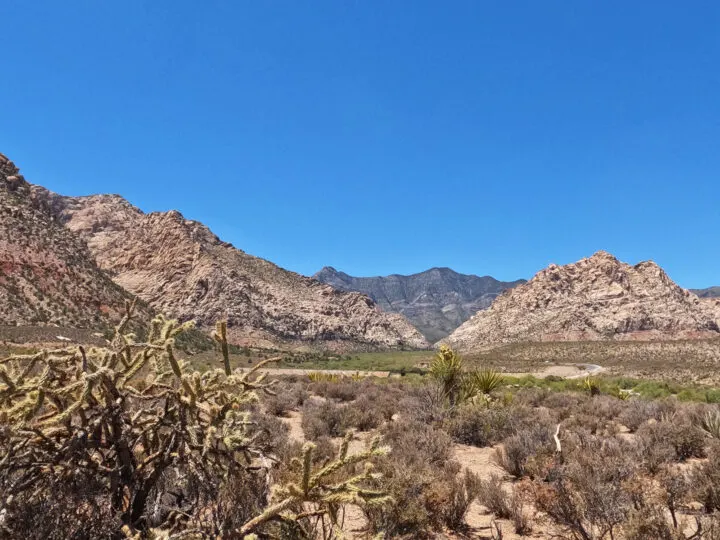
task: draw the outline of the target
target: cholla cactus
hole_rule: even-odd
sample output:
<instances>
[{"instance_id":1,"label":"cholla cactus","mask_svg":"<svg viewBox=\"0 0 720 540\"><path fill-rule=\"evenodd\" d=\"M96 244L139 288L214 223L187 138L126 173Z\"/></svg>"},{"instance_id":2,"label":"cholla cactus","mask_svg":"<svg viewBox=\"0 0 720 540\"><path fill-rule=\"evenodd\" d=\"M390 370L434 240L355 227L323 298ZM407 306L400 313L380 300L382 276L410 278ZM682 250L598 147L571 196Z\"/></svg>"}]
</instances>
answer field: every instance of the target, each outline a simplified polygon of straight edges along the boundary
<instances>
[{"instance_id":1,"label":"cholla cactus","mask_svg":"<svg viewBox=\"0 0 720 540\"><path fill-rule=\"evenodd\" d=\"M348 456L348 449L353 433L347 433L336 458L318 469L313 471L312 461L315 445L309 442L304 445L302 460L293 460L299 472L297 481L279 487L274 496L275 502L262 514L245 524L238 532L242 535L250 533L264 523L272 519L287 520L297 523L315 518L328 519L328 523L322 522L321 529L332 532L338 528L338 509L343 504L355 504L361 506L375 506L384 504L391 499L385 493L362 487L366 481L376 479L378 475L372 473L372 465L368 460L373 457L387 454L388 448L379 447L379 438L374 439L365 451ZM364 462L364 472L349 477L341 474L345 469ZM309 533L303 528L304 535L310 537Z\"/></svg>"},{"instance_id":2,"label":"cholla cactus","mask_svg":"<svg viewBox=\"0 0 720 540\"><path fill-rule=\"evenodd\" d=\"M135 336L126 332L135 304L129 304L108 348L71 347L0 359L0 511L3 517L0 532L12 535L12 522L20 500L31 506L38 497L48 499L47 486L81 485L90 477L102 486L101 493L107 500L97 501L98 507L111 509L110 514L119 518L119 528L128 537L161 537L184 527L183 520L202 519L217 492L216 487L239 470L257 470L268 466L272 449L263 446L246 407L258 398L258 393L272 393L273 384L257 371L275 358L261 362L247 373L230 369L226 325L220 322L214 336L220 346L223 368L200 374L175 355L174 338L192 325L159 316L152 321L146 342L137 342ZM331 471L326 467L298 486L289 487L284 500L316 502L324 512L332 503L360 499L372 500L375 495L358 487L363 476L348 478L331 486L323 483ZM382 451L375 446L359 456L346 456L346 445L334 465L338 468L362 461ZM242 529L248 533L292 505L284 503L279 511L276 504ZM214 492L202 497L210 485ZM167 497L175 497L176 503L167 503ZM225 533L219 525L215 534Z\"/></svg>"}]
</instances>

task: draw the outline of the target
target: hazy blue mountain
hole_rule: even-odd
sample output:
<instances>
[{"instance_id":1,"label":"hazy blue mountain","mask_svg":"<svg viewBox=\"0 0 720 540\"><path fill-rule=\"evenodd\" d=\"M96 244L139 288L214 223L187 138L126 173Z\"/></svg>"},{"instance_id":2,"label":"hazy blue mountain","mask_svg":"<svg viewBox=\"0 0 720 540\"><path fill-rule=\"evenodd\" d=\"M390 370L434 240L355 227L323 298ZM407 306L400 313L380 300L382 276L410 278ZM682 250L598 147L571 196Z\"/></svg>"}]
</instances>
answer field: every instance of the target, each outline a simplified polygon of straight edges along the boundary
<instances>
[{"instance_id":1,"label":"hazy blue mountain","mask_svg":"<svg viewBox=\"0 0 720 540\"><path fill-rule=\"evenodd\" d=\"M483 277L458 273L448 268L433 268L420 273L409 275L393 275L377 277L355 277L327 266L312 277L339 290L362 292L371 297L383 310L403 314L432 343L445 337L479 310L487 308L500 293L526 281L501 282L490 276Z\"/></svg>"},{"instance_id":2,"label":"hazy blue mountain","mask_svg":"<svg viewBox=\"0 0 720 540\"><path fill-rule=\"evenodd\" d=\"M720 286L715 286L704 289L690 289L691 292L702 298L720 298Z\"/></svg>"}]
</instances>

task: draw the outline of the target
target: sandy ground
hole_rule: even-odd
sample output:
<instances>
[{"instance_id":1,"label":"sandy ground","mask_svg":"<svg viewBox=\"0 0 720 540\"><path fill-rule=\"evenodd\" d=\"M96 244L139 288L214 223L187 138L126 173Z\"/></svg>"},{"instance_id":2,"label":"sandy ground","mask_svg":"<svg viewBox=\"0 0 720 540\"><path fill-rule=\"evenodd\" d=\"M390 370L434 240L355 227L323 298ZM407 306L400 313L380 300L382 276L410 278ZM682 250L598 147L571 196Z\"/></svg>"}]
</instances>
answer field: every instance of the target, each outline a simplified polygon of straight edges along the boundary
<instances>
[{"instance_id":1,"label":"sandy ground","mask_svg":"<svg viewBox=\"0 0 720 540\"><path fill-rule=\"evenodd\" d=\"M566 365L552 365L542 370L534 372L504 373L504 375L516 377L531 375L541 379L550 376L556 376L570 379L577 378L581 378L592 374L596 374L604 371L603 367L592 364L568 364ZM370 376L382 378L386 378L390 376L390 372L386 371L333 370L306 369L286 368L269 368L258 370L271 375L306 375L309 373L319 373L335 374L343 376L351 376L355 375Z\"/></svg>"},{"instance_id":2,"label":"sandy ground","mask_svg":"<svg viewBox=\"0 0 720 540\"><path fill-rule=\"evenodd\" d=\"M445 536L449 539L492 539L498 537L496 530L501 530L503 540L514 540L531 538L536 540L556 538L543 530L539 525L534 523L534 530L526 536L521 536L515 533L513 524L508 520L498 519L476 500L469 508L466 518L468 529L464 534L449 533ZM495 475L504 479L503 488L509 492L513 489L512 484L512 478L500 467L496 464L493 457L498 446L481 448L458 444L454 444L454 451L455 457L464 468L486 480ZM532 516L532 509L528 509Z\"/></svg>"},{"instance_id":3,"label":"sandy ground","mask_svg":"<svg viewBox=\"0 0 720 540\"><path fill-rule=\"evenodd\" d=\"M310 373L321 373L334 374L342 376L351 376L355 375L370 376L381 378L386 378L390 376L390 371L371 371L347 370L308 369L286 368L268 368L257 370L260 372L265 372L271 375L306 375Z\"/></svg>"}]
</instances>

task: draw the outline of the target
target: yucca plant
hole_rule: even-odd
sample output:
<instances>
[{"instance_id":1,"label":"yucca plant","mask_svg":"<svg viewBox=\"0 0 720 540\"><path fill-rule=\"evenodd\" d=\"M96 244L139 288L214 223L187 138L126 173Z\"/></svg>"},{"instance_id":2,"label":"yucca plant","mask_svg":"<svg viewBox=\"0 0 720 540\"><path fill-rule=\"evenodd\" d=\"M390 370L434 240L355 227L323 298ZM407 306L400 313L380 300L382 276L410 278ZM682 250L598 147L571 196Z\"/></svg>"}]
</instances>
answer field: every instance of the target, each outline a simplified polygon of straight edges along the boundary
<instances>
[{"instance_id":1,"label":"yucca plant","mask_svg":"<svg viewBox=\"0 0 720 540\"><path fill-rule=\"evenodd\" d=\"M702 418L700 423L700 427L713 438L720 439L720 410L714 410L710 411L707 411Z\"/></svg>"},{"instance_id":2,"label":"yucca plant","mask_svg":"<svg viewBox=\"0 0 720 540\"><path fill-rule=\"evenodd\" d=\"M484 369L468 373L467 378L471 381L474 388L480 393L487 395L498 388L503 385L504 377L499 372L490 368Z\"/></svg>"},{"instance_id":3,"label":"yucca plant","mask_svg":"<svg viewBox=\"0 0 720 540\"><path fill-rule=\"evenodd\" d=\"M466 371L461 357L456 352L446 345L442 345L430 367L430 373L440 384L443 393L451 407L473 399L479 395L488 396L494 390L502 385L504 378L499 372L490 368L472 371Z\"/></svg>"},{"instance_id":4,"label":"yucca plant","mask_svg":"<svg viewBox=\"0 0 720 540\"><path fill-rule=\"evenodd\" d=\"M463 359L452 349L446 345L441 345L439 350L432 362L430 366L430 375L437 380L441 386L442 391L444 395L449 401L452 407L456 404L462 388L463 378Z\"/></svg>"},{"instance_id":5,"label":"yucca plant","mask_svg":"<svg viewBox=\"0 0 720 540\"><path fill-rule=\"evenodd\" d=\"M593 396L600 394L600 387L598 381L594 377L588 376L583 380L582 388Z\"/></svg>"}]
</instances>

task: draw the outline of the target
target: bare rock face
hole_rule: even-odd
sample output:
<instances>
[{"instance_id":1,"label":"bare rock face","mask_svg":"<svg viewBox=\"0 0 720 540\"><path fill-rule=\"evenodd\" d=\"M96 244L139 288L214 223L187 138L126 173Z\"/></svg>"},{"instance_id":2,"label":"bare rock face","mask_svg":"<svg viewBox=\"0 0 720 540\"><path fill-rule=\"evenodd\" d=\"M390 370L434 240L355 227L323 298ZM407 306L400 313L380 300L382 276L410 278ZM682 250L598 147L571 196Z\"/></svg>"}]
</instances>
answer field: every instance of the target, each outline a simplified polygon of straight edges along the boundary
<instances>
[{"instance_id":1,"label":"bare rock face","mask_svg":"<svg viewBox=\"0 0 720 540\"><path fill-rule=\"evenodd\" d=\"M133 298L98 268L92 255L83 241L55 219L46 206L36 204L34 186L26 182L16 166L0 153L0 306L0 325L49 325L95 329L106 328L119 320L124 312L124 300ZM149 311L141 306L138 311L140 318L148 319Z\"/></svg>"},{"instance_id":2,"label":"bare rock face","mask_svg":"<svg viewBox=\"0 0 720 540\"><path fill-rule=\"evenodd\" d=\"M591 257L565 266L552 265L541 271L529 282L506 292L498 298L488 310L479 312L450 335L447 341L452 345L461 349L470 350L503 343L537 341L615 340L630 339L674 339L712 337L720 337L717 314L709 303L675 284L655 262L645 262L632 266L621 262L607 252L599 252Z\"/></svg>"},{"instance_id":3,"label":"bare rock face","mask_svg":"<svg viewBox=\"0 0 720 540\"><path fill-rule=\"evenodd\" d=\"M52 209L67 228L83 238L101 266L119 285L148 302L153 308L184 320L194 319L201 327L209 327L222 317L228 320L231 338L238 344L268 344L282 342L328 344L335 348L421 348L429 346L422 335L401 316L381 312L370 298L361 294L338 291L327 285L285 270L267 261L247 254L222 241L201 223L185 219L178 211L145 214L118 195L101 195L73 198L38 192L37 201Z\"/></svg>"},{"instance_id":4,"label":"bare rock face","mask_svg":"<svg viewBox=\"0 0 720 540\"><path fill-rule=\"evenodd\" d=\"M434 342L446 337L454 330L479 310L488 308L496 297L506 289L525 283L525 280L502 282L488 276L483 277L458 273L448 268L433 268L417 274L370 277L355 277L326 266L312 277L341 290L361 292L371 297L383 310L403 314L429 340Z\"/></svg>"}]
</instances>

